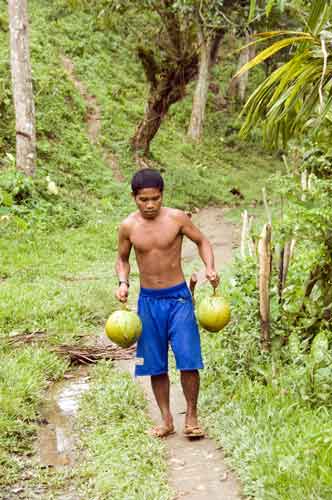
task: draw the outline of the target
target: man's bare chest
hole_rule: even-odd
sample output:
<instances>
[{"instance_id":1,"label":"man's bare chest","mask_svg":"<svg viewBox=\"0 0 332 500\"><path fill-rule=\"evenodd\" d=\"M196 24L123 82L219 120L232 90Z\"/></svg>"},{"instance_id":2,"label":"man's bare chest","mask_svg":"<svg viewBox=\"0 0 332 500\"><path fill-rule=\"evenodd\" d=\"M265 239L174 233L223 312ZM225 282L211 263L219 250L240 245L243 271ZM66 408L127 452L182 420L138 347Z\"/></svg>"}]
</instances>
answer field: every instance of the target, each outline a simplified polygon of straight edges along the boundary
<instances>
[{"instance_id":1,"label":"man's bare chest","mask_svg":"<svg viewBox=\"0 0 332 500\"><path fill-rule=\"evenodd\" d=\"M146 253L154 250L167 251L172 249L180 244L181 244L182 238L178 225L174 224L170 224L166 226L159 226L148 225L135 228L130 236L131 243L137 252L142 253Z\"/></svg>"}]
</instances>

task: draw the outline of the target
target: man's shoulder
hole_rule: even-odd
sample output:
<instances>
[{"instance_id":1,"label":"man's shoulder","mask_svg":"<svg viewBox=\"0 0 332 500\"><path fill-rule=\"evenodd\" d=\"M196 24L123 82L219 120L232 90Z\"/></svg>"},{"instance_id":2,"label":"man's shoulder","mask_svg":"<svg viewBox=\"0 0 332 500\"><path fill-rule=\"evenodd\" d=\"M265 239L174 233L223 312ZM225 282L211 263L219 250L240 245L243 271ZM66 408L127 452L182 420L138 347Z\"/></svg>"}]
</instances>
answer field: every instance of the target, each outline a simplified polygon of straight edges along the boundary
<instances>
[{"instance_id":1,"label":"man's shoulder","mask_svg":"<svg viewBox=\"0 0 332 500\"><path fill-rule=\"evenodd\" d=\"M174 208L166 207L164 207L165 213L167 215L174 218L180 218L186 216L185 212L182 210Z\"/></svg>"},{"instance_id":2,"label":"man's shoulder","mask_svg":"<svg viewBox=\"0 0 332 500\"><path fill-rule=\"evenodd\" d=\"M124 231L129 231L137 222L137 212L134 212L130 214L120 223L120 229Z\"/></svg>"},{"instance_id":3,"label":"man's shoulder","mask_svg":"<svg viewBox=\"0 0 332 500\"><path fill-rule=\"evenodd\" d=\"M173 208L165 207L164 207L166 215L181 224L182 224L186 221L188 217L186 213L182 210Z\"/></svg>"}]
</instances>

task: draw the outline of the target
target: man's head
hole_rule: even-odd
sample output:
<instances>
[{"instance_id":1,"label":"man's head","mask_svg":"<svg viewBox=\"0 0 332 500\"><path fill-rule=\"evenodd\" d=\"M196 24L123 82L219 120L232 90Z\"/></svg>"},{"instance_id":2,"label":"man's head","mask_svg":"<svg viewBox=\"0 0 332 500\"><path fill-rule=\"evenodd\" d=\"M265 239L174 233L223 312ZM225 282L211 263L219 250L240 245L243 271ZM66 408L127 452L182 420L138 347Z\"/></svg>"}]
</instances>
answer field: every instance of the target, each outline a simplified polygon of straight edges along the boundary
<instances>
[{"instance_id":1,"label":"man's head","mask_svg":"<svg viewBox=\"0 0 332 500\"><path fill-rule=\"evenodd\" d=\"M143 217L149 219L154 219L159 213L162 204L162 200L164 185L163 179L158 171L154 169L142 169L135 174L132 179L131 184L133 197L140 212Z\"/></svg>"}]
</instances>

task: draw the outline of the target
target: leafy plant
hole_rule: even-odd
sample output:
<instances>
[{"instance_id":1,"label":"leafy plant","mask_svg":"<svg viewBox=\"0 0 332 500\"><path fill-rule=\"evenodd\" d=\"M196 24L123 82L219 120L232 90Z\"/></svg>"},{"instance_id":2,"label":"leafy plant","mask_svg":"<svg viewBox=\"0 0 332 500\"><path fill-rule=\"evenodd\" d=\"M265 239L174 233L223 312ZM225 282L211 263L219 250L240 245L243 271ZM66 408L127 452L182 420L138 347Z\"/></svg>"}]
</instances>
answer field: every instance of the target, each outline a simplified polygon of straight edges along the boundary
<instances>
[{"instance_id":1,"label":"leafy plant","mask_svg":"<svg viewBox=\"0 0 332 500\"><path fill-rule=\"evenodd\" d=\"M247 135L254 123L264 123L265 142L276 147L281 142L285 145L291 137L301 134L306 129L317 128L327 119L331 105L330 84L332 67L329 56L331 34L329 30L329 24L332 13L331 1L315 0L307 14L306 26L310 30L306 32L297 32L277 31L257 34L257 43L264 41L273 41L270 45L239 70L239 74L250 69L285 48L289 48L289 60L276 69L254 92L250 97L243 111L246 115L242 130L243 135Z\"/></svg>"}]
</instances>

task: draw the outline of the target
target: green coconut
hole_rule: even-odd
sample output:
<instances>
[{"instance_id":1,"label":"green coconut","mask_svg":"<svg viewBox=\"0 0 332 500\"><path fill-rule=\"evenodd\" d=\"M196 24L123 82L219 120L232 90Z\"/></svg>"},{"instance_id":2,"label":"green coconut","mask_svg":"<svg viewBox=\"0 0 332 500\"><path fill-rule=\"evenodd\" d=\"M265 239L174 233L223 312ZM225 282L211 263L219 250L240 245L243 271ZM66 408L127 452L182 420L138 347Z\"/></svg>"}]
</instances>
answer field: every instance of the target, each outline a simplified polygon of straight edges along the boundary
<instances>
[{"instance_id":1,"label":"green coconut","mask_svg":"<svg viewBox=\"0 0 332 500\"><path fill-rule=\"evenodd\" d=\"M138 315L134 312L127 309L121 309L112 313L108 319L105 326L105 331L108 338L119 346L125 348L132 346L137 341L141 334L142 330L142 324Z\"/></svg>"},{"instance_id":2,"label":"green coconut","mask_svg":"<svg viewBox=\"0 0 332 500\"><path fill-rule=\"evenodd\" d=\"M231 318L231 313L229 304L222 296L214 295L209 297L205 297L200 303L198 307L197 313L197 317L199 322L202 327L208 331L213 332L217 332L224 328L229 322Z\"/></svg>"}]
</instances>

